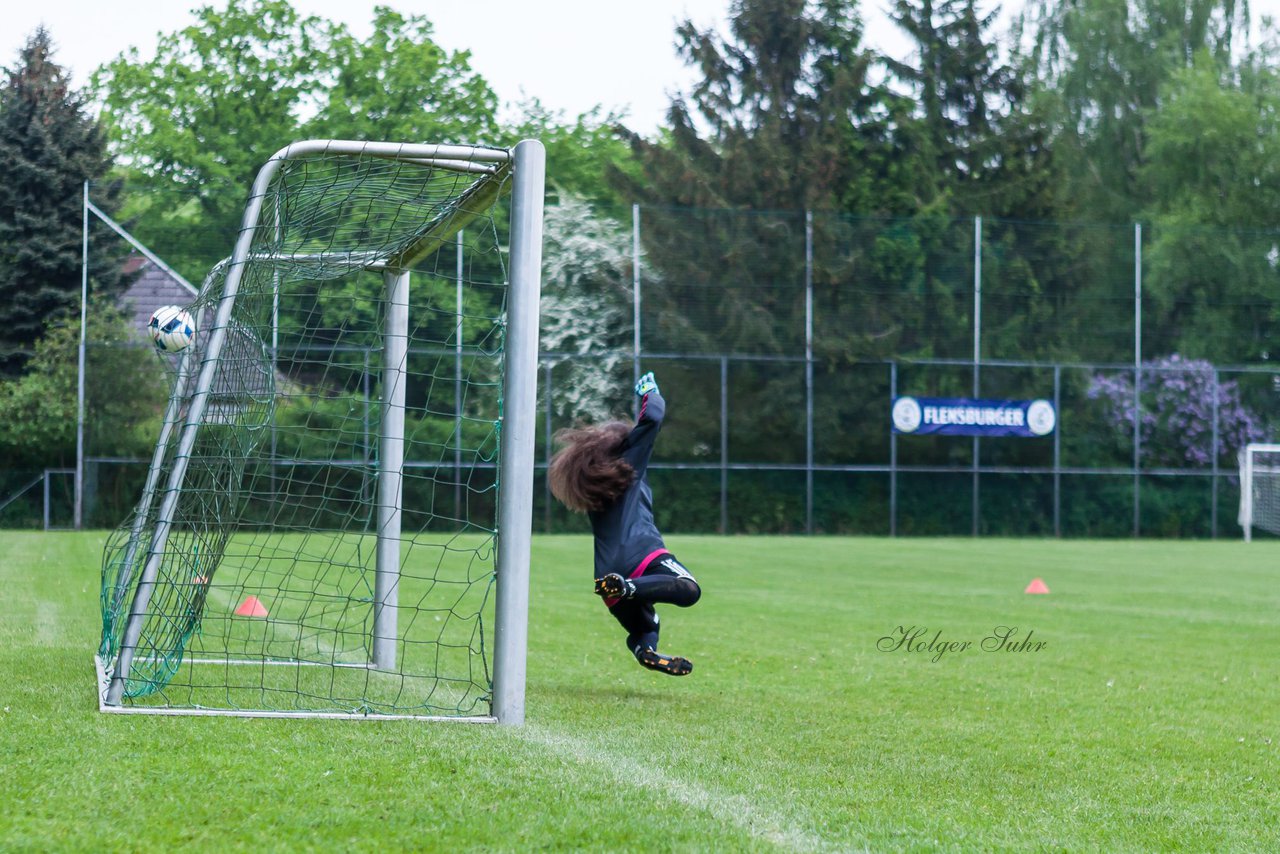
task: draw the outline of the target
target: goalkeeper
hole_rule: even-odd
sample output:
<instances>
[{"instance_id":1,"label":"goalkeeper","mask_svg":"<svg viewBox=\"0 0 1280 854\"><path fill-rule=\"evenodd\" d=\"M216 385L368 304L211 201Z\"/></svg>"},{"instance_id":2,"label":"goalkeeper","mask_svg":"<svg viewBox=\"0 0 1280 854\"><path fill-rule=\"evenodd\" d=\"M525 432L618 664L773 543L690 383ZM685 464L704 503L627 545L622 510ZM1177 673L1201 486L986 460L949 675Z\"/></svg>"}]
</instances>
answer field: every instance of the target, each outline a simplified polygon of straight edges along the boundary
<instances>
[{"instance_id":1,"label":"goalkeeper","mask_svg":"<svg viewBox=\"0 0 1280 854\"><path fill-rule=\"evenodd\" d=\"M595 591L627 632L626 645L643 667L678 676L692 672L690 660L658 652L659 620L653 605L661 602L688 608L700 599L700 587L688 570L668 551L654 522L647 468L665 412L665 403L651 371L636 383L635 392L641 399L640 414L634 427L620 421L560 430L554 438L564 446L552 459L549 470L550 490L570 510L587 513L594 532Z\"/></svg>"}]
</instances>

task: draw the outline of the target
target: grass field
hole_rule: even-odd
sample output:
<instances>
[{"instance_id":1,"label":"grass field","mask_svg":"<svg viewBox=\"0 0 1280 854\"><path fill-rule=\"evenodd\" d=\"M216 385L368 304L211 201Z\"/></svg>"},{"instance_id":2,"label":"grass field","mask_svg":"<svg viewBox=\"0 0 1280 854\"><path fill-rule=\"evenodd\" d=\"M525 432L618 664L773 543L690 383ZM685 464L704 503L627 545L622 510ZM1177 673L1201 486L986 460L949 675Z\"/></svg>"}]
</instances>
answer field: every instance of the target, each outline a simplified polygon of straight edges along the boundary
<instances>
[{"instance_id":1,"label":"grass field","mask_svg":"<svg viewBox=\"0 0 1280 854\"><path fill-rule=\"evenodd\" d=\"M698 577L705 595L696 608L664 610L664 646L696 661L693 675L679 680L642 670L627 656L617 627L590 593L590 541L579 536L535 539L526 727L403 722L293 721L102 715L96 711L91 657L98 638L98 570L104 534L3 533L0 544L0 849L9 850L451 850L865 850L876 851L1099 850L1280 851L1280 543L1003 541L677 537L669 544ZM982 651L980 643L1000 626L1017 627L1023 650ZM898 629L925 628L912 647L940 638L931 649L907 651ZM1022 594L1035 575L1053 589L1047 597ZM973 647L937 651L947 641Z\"/></svg>"}]
</instances>

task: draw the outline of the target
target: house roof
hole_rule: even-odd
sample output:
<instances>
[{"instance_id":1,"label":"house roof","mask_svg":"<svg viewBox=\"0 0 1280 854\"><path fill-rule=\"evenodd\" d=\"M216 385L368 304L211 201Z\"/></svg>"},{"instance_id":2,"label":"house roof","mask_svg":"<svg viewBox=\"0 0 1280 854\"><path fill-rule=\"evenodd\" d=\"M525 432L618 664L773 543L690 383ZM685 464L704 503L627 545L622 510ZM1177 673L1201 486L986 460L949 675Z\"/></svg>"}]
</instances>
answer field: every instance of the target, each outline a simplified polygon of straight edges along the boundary
<instances>
[{"instance_id":1,"label":"house roof","mask_svg":"<svg viewBox=\"0 0 1280 854\"><path fill-rule=\"evenodd\" d=\"M192 302L197 294L196 289L141 255L132 255L124 262L124 273L129 274L139 274L120 298L120 304L131 315L134 329L144 330L152 314L160 307L171 305L186 305Z\"/></svg>"},{"instance_id":2,"label":"house roof","mask_svg":"<svg viewBox=\"0 0 1280 854\"><path fill-rule=\"evenodd\" d=\"M270 359L258 337L241 327L233 328L226 339L210 391L212 399L204 419L210 423L223 423L232 420L248 406L269 399L274 393ZM125 261L124 272L138 275L120 298L120 303L130 315L133 326L141 337L146 337L146 327L152 315L158 308L171 305L189 306L198 294L196 289L149 259L135 254ZM198 361L203 338L197 334L196 342Z\"/></svg>"}]
</instances>

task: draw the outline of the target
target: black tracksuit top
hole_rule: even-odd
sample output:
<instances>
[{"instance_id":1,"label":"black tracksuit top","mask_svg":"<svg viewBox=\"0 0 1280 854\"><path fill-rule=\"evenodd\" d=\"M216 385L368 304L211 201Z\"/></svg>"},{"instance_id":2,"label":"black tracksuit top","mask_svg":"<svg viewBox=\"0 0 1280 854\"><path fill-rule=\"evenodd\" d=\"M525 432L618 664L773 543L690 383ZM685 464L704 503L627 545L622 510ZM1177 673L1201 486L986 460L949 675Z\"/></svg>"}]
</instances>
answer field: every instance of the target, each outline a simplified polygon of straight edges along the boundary
<instances>
[{"instance_id":1,"label":"black tracksuit top","mask_svg":"<svg viewBox=\"0 0 1280 854\"><path fill-rule=\"evenodd\" d=\"M652 494L647 481L647 470L654 444L665 414L665 402L660 393L654 390L643 398L637 423L623 443L622 457L635 469L635 478L624 494L606 509L588 513L595 539L595 578L616 572L626 578L649 555L666 547L654 521L652 507Z\"/></svg>"}]
</instances>

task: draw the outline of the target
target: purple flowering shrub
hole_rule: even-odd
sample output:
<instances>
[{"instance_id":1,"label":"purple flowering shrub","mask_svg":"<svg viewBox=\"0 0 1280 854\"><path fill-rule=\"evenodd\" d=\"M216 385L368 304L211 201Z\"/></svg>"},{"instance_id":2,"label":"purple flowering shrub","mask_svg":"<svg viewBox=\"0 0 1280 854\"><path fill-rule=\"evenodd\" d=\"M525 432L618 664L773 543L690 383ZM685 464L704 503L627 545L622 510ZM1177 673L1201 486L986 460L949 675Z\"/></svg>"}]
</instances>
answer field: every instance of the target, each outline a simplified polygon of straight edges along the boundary
<instances>
[{"instance_id":1,"label":"purple flowering shrub","mask_svg":"<svg viewBox=\"0 0 1280 854\"><path fill-rule=\"evenodd\" d=\"M1149 465L1207 467L1212 464L1214 395L1217 399L1220 458L1235 460L1237 451L1249 443L1262 440L1266 434L1258 417L1243 404L1235 381L1218 382L1212 363L1202 360L1190 360L1174 355L1143 363L1139 429L1142 457ZM1095 375L1090 382L1088 397L1103 403L1109 423L1126 436L1132 435L1134 419L1133 373Z\"/></svg>"}]
</instances>

